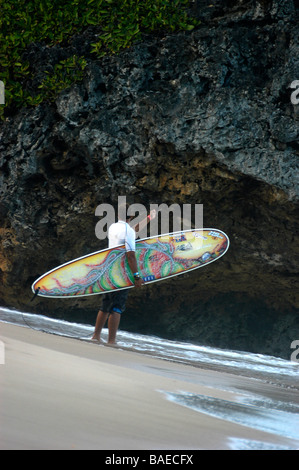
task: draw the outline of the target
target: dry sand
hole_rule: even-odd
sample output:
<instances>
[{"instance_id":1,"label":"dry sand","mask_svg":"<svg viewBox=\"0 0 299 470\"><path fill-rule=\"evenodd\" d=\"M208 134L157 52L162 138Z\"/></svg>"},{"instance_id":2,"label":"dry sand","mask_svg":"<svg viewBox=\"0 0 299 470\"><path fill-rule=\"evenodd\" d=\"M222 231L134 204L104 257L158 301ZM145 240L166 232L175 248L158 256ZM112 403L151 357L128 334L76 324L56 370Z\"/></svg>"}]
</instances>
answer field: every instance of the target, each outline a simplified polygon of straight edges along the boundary
<instances>
[{"instance_id":1,"label":"dry sand","mask_svg":"<svg viewBox=\"0 0 299 470\"><path fill-rule=\"evenodd\" d=\"M234 392L220 389L230 390L230 384L237 384L242 390L267 388L271 394L271 386L252 379L165 361L138 353L44 333L8 324L0 323L0 337L5 347L5 363L0 366L0 449L74 449L137 450L230 449L231 438L236 438L263 442L267 445L291 446L290 439L206 415L167 400L163 391L174 392L183 391L233 401L235 396Z\"/></svg>"}]
</instances>

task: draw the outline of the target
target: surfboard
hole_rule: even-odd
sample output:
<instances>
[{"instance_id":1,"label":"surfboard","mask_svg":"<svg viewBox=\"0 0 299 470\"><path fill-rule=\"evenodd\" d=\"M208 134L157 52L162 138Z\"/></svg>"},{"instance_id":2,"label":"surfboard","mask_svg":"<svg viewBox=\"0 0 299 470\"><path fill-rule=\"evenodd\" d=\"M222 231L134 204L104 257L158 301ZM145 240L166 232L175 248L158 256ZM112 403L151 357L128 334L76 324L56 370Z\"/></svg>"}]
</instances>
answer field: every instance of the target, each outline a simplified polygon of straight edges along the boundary
<instances>
[{"instance_id":1,"label":"surfboard","mask_svg":"<svg viewBox=\"0 0 299 470\"><path fill-rule=\"evenodd\" d=\"M229 248L229 238L223 231L215 229L196 229L154 236L136 241L136 258L140 275L146 284L160 281L189 272L207 265L221 258ZM134 287L134 278L127 261L125 245L106 249L75 259L53 269L40 277L32 284L32 290L36 295L53 298L73 298L100 294Z\"/></svg>"}]
</instances>

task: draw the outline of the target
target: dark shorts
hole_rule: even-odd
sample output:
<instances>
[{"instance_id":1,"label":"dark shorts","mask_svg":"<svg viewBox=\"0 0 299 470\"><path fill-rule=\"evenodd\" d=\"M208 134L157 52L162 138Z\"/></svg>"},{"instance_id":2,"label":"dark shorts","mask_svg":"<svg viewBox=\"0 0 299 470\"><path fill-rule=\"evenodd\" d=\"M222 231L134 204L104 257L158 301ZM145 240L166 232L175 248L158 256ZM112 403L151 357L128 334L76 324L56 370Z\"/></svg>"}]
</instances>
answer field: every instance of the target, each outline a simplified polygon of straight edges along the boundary
<instances>
[{"instance_id":1,"label":"dark shorts","mask_svg":"<svg viewBox=\"0 0 299 470\"><path fill-rule=\"evenodd\" d=\"M102 299L102 306L101 310L106 313L111 313L112 311L116 311L116 312L121 314L125 311L125 307L129 289L125 289L118 291L105 294L103 294Z\"/></svg>"}]
</instances>

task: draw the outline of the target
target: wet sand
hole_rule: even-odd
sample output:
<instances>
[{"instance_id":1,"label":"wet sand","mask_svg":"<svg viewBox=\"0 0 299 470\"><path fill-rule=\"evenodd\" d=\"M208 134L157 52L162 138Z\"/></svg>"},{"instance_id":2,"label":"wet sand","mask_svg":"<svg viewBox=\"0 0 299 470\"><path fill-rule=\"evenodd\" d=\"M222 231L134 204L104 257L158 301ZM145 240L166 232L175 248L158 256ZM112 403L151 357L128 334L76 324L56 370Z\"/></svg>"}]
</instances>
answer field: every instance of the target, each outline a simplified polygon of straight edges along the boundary
<instances>
[{"instance_id":1,"label":"wet sand","mask_svg":"<svg viewBox=\"0 0 299 470\"><path fill-rule=\"evenodd\" d=\"M249 444L259 442L263 449L281 448L299 448L299 441L234 422L229 419L219 419L180 405L168 399L166 394L184 393L234 403L238 400L236 390L255 392L260 395L295 399L296 391L280 389L277 385L266 384L258 380L166 361L138 353L45 333L0 322L0 338L4 345L5 363L0 365L0 449L67 449L138 450L231 449L237 446L236 442Z\"/></svg>"}]
</instances>

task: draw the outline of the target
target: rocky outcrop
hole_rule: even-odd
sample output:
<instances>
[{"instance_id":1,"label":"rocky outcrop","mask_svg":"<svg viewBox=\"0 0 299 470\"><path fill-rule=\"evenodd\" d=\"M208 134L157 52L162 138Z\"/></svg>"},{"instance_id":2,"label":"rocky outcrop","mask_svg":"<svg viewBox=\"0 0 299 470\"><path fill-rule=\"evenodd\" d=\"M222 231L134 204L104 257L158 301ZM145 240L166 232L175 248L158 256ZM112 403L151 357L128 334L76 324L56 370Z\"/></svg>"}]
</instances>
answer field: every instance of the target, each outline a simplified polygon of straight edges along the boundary
<instances>
[{"instance_id":1,"label":"rocky outcrop","mask_svg":"<svg viewBox=\"0 0 299 470\"><path fill-rule=\"evenodd\" d=\"M83 82L62 93L54 103L45 103L35 108L21 110L2 124L0 131L1 167L0 233L1 241L0 255L1 303L11 307L87 322L94 322L100 298L55 301L38 298L30 304L32 280L53 267L74 258L105 247L107 241L99 241L95 235L95 208L102 203L117 203L117 195L126 195L128 202L140 202L148 207L152 203L204 204L204 225L224 230L231 239L230 251L218 262L187 275L132 291L122 323L122 328L221 347L271 354L289 358L291 341L299 339L298 224L298 128L299 106L291 102L290 84L299 77L298 30L293 1L236 1L197 2L191 7L202 23L195 31L156 38L150 37L116 56L89 61ZM40 54L30 55L37 70L54 50L43 54L43 45L31 45ZM71 47L83 47L84 41L74 37Z\"/></svg>"}]
</instances>

